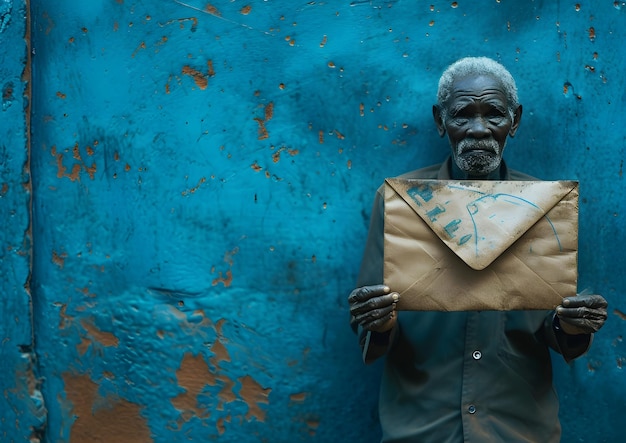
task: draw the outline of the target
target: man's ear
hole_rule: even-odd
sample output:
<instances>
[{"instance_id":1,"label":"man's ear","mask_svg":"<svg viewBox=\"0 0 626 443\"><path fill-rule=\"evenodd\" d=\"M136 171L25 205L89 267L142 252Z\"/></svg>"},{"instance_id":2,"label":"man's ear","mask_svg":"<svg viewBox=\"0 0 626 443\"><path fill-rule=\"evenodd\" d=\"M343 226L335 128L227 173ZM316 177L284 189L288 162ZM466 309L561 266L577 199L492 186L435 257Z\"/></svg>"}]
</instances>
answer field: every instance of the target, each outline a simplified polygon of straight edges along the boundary
<instances>
[{"instance_id":1,"label":"man's ear","mask_svg":"<svg viewBox=\"0 0 626 443\"><path fill-rule=\"evenodd\" d=\"M522 115L522 105L519 105L515 112L513 117L513 121L511 127L509 131L509 136L513 138L520 124Z\"/></svg>"},{"instance_id":2,"label":"man's ear","mask_svg":"<svg viewBox=\"0 0 626 443\"><path fill-rule=\"evenodd\" d=\"M434 120L438 130L440 137L442 137L445 135L446 131L442 116L442 111L439 105L433 105L432 111L433 113Z\"/></svg>"}]
</instances>

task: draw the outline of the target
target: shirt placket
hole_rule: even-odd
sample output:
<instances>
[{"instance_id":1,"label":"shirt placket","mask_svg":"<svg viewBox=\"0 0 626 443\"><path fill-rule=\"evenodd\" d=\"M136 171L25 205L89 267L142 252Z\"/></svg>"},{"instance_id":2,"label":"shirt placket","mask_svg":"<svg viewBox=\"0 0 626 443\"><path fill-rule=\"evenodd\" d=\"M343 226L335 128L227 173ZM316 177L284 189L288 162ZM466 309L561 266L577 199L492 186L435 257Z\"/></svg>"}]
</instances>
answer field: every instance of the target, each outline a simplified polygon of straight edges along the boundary
<instances>
[{"instance_id":1,"label":"shirt placket","mask_svg":"<svg viewBox=\"0 0 626 443\"><path fill-rule=\"evenodd\" d=\"M461 402L460 406L463 425L464 442L481 441L486 430L482 428L481 424L486 416L488 407L482 400L485 396L483 391L489 389L489 381L486 374L490 368L484 368L489 361L489 354L494 350L493 341L501 333L503 317L501 313L489 312L490 313L468 312L466 322L462 385Z\"/></svg>"}]
</instances>

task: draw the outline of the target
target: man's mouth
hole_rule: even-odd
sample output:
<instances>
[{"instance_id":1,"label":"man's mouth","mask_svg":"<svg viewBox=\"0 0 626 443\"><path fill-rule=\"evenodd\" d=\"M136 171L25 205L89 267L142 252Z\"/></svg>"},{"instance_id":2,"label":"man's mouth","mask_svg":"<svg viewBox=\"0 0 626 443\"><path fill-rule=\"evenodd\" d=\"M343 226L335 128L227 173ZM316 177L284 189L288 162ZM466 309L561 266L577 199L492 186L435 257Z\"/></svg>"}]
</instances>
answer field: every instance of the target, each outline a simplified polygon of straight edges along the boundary
<instances>
[{"instance_id":1,"label":"man's mouth","mask_svg":"<svg viewBox=\"0 0 626 443\"><path fill-rule=\"evenodd\" d=\"M459 142L458 147L459 154L474 153L478 153L497 154L499 146L495 140L470 140L464 139Z\"/></svg>"}]
</instances>

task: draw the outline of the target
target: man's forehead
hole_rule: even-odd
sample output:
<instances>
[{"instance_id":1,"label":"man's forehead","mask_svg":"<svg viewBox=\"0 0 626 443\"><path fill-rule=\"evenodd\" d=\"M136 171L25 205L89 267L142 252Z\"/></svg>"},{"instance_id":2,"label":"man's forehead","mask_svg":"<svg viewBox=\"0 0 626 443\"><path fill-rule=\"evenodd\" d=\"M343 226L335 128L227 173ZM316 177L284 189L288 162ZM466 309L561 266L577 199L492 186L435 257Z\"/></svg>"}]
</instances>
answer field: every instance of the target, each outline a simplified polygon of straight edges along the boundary
<instances>
[{"instance_id":1,"label":"man's forehead","mask_svg":"<svg viewBox=\"0 0 626 443\"><path fill-rule=\"evenodd\" d=\"M449 105L456 101L462 101L476 99L485 99L491 101L501 101L504 105L507 102L506 93L501 81L493 77L484 75L468 75L454 80L448 103Z\"/></svg>"}]
</instances>

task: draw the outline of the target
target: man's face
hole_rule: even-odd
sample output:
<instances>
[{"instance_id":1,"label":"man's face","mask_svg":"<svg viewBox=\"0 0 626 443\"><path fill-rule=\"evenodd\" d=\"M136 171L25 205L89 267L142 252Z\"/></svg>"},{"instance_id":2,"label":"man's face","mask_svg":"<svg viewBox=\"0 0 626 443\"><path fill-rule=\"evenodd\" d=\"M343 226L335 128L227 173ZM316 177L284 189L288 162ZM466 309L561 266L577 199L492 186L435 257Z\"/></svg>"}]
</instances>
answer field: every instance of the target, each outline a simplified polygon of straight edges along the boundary
<instances>
[{"instance_id":1,"label":"man's face","mask_svg":"<svg viewBox=\"0 0 626 443\"><path fill-rule=\"evenodd\" d=\"M506 95L499 81L488 76L471 76L455 80L452 92L445 106L441 111L441 119L437 122L441 135L447 132L451 148L452 157L460 171L468 177L487 177L499 167L508 136L515 134L521 115L521 106L512 118L509 112Z\"/></svg>"}]
</instances>

